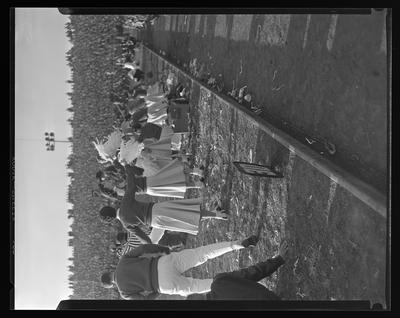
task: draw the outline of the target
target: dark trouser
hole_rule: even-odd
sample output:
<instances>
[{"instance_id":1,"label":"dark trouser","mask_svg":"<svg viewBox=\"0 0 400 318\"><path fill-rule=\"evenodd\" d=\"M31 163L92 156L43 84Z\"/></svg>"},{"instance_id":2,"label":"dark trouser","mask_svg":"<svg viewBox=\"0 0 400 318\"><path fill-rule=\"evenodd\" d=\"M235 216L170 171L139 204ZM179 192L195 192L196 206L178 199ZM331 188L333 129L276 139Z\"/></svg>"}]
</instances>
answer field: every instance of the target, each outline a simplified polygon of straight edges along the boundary
<instances>
[{"instance_id":1,"label":"dark trouser","mask_svg":"<svg viewBox=\"0 0 400 318\"><path fill-rule=\"evenodd\" d=\"M269 276L275 272L284 262L283 258L279 256L259 263L252 266L235 271L226 273L222 273L216 276L223 276L228 275L228 276L241 278L257 282L264 278Z\"/></svg>"},{"instance_id":2,"label":"dark trouser","mask_svg":"<svg viewBox=\"0 0 400 318\"><path fill-rule=\"evenodd\" d=\"M136 77L137 81L139 81L143 79L144 79L144 74L145 74L144 72L140 70L136 70L134 77L135 79Z\"/></svg>"},{"instance_id":3,"label":"dark trouser","mask_svg":"<svg viewBox=\"0 0 400 318\"><path fill-rule=\"evenodd\" d=\"M279 256L246 268L231 272L218 274L215 278L211 286L211 292L207 294L207 298L213 300L237 300L241 299L258 300L281 300L281 298L264 286L258 283L262 279L270 275L278 269L278 267L284 263L283 257Z\"/></svg>"}]
</instances>

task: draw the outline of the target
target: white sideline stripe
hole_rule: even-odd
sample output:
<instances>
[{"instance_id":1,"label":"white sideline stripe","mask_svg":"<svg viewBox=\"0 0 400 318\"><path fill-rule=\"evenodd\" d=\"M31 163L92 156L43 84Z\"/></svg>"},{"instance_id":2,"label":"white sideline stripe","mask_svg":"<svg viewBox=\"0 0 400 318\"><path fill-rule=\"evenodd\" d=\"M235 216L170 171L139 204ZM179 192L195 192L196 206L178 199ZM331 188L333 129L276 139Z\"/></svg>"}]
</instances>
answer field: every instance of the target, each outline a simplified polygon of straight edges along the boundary
<instances>
[{"instance_id":1,"label":"white sideline stripe","mask_svg":"<svg viewBox=\"0 0 400 318\"><path fill-rule=\"evenodd\" d=\"M226 15L217 15L216 18L216 22L214 34L215 37L221 37L226 38L227 36L227 26Z\"/></svg>"},{"instance_id":2,"label":"white sideline stripe","mask_svg":"<svg viewBox=\"0 0 400 318\"><path fill-rule=\"evenodd\" d=\"M387 44L386 27L386 10L385 10L383 26L382 37L380 48L380 52L387 54Z\"/></svg>"},{"instance_id":3,"label":"white sideline stripe","mask_svg":"<svg viewBox=\"0 0 400 318\"><path fill-rule=\"evenodd\" d=\"M296 156L296 153L294 147L290 146L289 147L289 154L288 163L285 170L287 171L284 173L287 177L287 191L288 193L292 182L292 173L295 160Z\"/></svg>"},{"instance_id":4,"label":"white sideline stripe","mask_svg":"<svg viewBox=\"0 0 400 318\"><path fill-rule=\"evenodd\" d=\"M253 15L234 15L233 18L233 23L231 35L231 39L237 41L248 41L249 39L251 23L253 18Z\"/></svg>"},{"instance_id":5,"label":"white sideline stripe","mask_svg":"<svg viewBox=\"0 0 400 318\"><path fill-rule=\"evenodd\" d=\"M331 179L330 181L330 185L329 196L326 209L325 210L326 217L327 223L328 225L329 221L329 217L330 213L331 205L335 196L337 185L338 183L335 181Z\"/></svg>"},{"instance_id":6,"label":"white sideline stripe","mask_svg":"<svg viewBox=\"0 0 400 318\"><path fill-rule=\"evenodd\" d=\"M327 49L330 51L332 49L335 35L336 27L337 23L338 15L334 14L335 15L331 15L331 21L328 34L327 43Z\"/></svg>"},{"instance_id":7,"label":"white sideline stripe","mask_svg":"<svg viewBox=\"0 0 400 318\"><path fill-rule=\"evenodd\" d=\"M302 48L304 49L306 45L308 35L309 25L310 27L311 15L309 14L308 13L307 18L306 27L304 35L303 43Z\"/></svg>"}]
</instances>

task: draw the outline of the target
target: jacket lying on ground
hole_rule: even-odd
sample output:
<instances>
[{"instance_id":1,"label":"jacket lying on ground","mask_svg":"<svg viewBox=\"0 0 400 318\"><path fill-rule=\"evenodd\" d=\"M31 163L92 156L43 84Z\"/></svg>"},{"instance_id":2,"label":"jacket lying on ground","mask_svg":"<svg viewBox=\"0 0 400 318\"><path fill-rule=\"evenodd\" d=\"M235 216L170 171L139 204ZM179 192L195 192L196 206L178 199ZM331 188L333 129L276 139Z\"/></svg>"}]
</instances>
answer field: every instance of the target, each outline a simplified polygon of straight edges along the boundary
<instances>
[{"instance_id":1,"label":"jacket lying on ground","mask_svg":"<svg viewBox=\"0 0 400 318\"><path fill-rule=\"evenodd\" d=\"M144 244L134 249L130 252L121 257L115 271L115 281L121 296L125 299L155 299L159 294L158 274L157 267L160 256L149 258L143 256L148 254L161 253L169 254L170 251L168 247L163 246L156 244ZM145 296L143 295L149 293L150 294Z\"/></svg>"}]
</instances>

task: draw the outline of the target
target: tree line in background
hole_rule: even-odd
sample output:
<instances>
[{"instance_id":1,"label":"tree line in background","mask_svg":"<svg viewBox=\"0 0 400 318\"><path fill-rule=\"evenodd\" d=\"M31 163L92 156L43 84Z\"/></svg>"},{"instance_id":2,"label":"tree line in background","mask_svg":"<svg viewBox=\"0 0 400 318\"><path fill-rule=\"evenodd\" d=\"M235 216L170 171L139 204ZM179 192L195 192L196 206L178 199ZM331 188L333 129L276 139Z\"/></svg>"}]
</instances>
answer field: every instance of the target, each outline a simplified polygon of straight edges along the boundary
<instances>
[{"instance_id":1,"label":"tree line in background","mask_svg":"<svg viewBox=\"0 0 400 318\"><path fill-rule=\"evenodd\" d=\"M98 212L105 203L101 198L92 196L92 191L97 189L96 172L103 168L97 161L97 153L92 143L96 137L100 138L111 133L116 116L110 98L114 82L119 81L115 77L115 62L118 56L118 41L116 37L124 24L127 16L87 15L71 15L66 25L66 34L72 45L71 49L66 53L66 59L71 71L72 79L67 81L72 85L72 91L67 93L72 105L68 110L72 115L68 120L72 127L72 151L67 161L68 175L71 179L68 190L68 201L73 206L68 212L68 218L73 220L69 236L69 244L73 249L72 266L68 267L71 272L69 279L69 283L73 291L70 299L120 299L117 290L109 290L102 287L99 280L99 275L104 269L108 269L117 263L117 257L109 250L121 225L110 225L102 223L98 216Z\"/></svg>"}]
</instances>

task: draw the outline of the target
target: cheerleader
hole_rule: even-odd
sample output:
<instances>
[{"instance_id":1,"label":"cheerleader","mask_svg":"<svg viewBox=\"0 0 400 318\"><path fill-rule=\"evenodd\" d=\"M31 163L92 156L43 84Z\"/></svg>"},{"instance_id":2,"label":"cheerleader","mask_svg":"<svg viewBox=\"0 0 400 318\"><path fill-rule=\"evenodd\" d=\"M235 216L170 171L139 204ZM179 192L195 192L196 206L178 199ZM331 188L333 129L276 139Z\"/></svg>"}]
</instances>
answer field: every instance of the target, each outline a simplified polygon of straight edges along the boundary
<instances>
[{"instance_id":1,"label":"cheerleader","mask_svg":"<svg viewBox=\"0 0 400 318\"><path fill-rule=\"evenodd\" d=\"M100 211L100 217L106 221L111 222L116 218L120 220L124 227L132 231L141 238L147 241L151 242L150 238L139 228L143 225L145 225L164 230L182 232L194 235L198 235L199 222L204 219L214 218L216 219L227 220L228 216L224 211L217 208L213 211L201 210L202 198L171 200L157 203L151 202L143 202L136 200L135 195L137 192L137 188L144 188L144 178L138 180L135 176L135 172L133 167L126 165L126 171L127 187L119 209L116 209L110 206L103 207Z\"/></svg>"}]
</instances>

